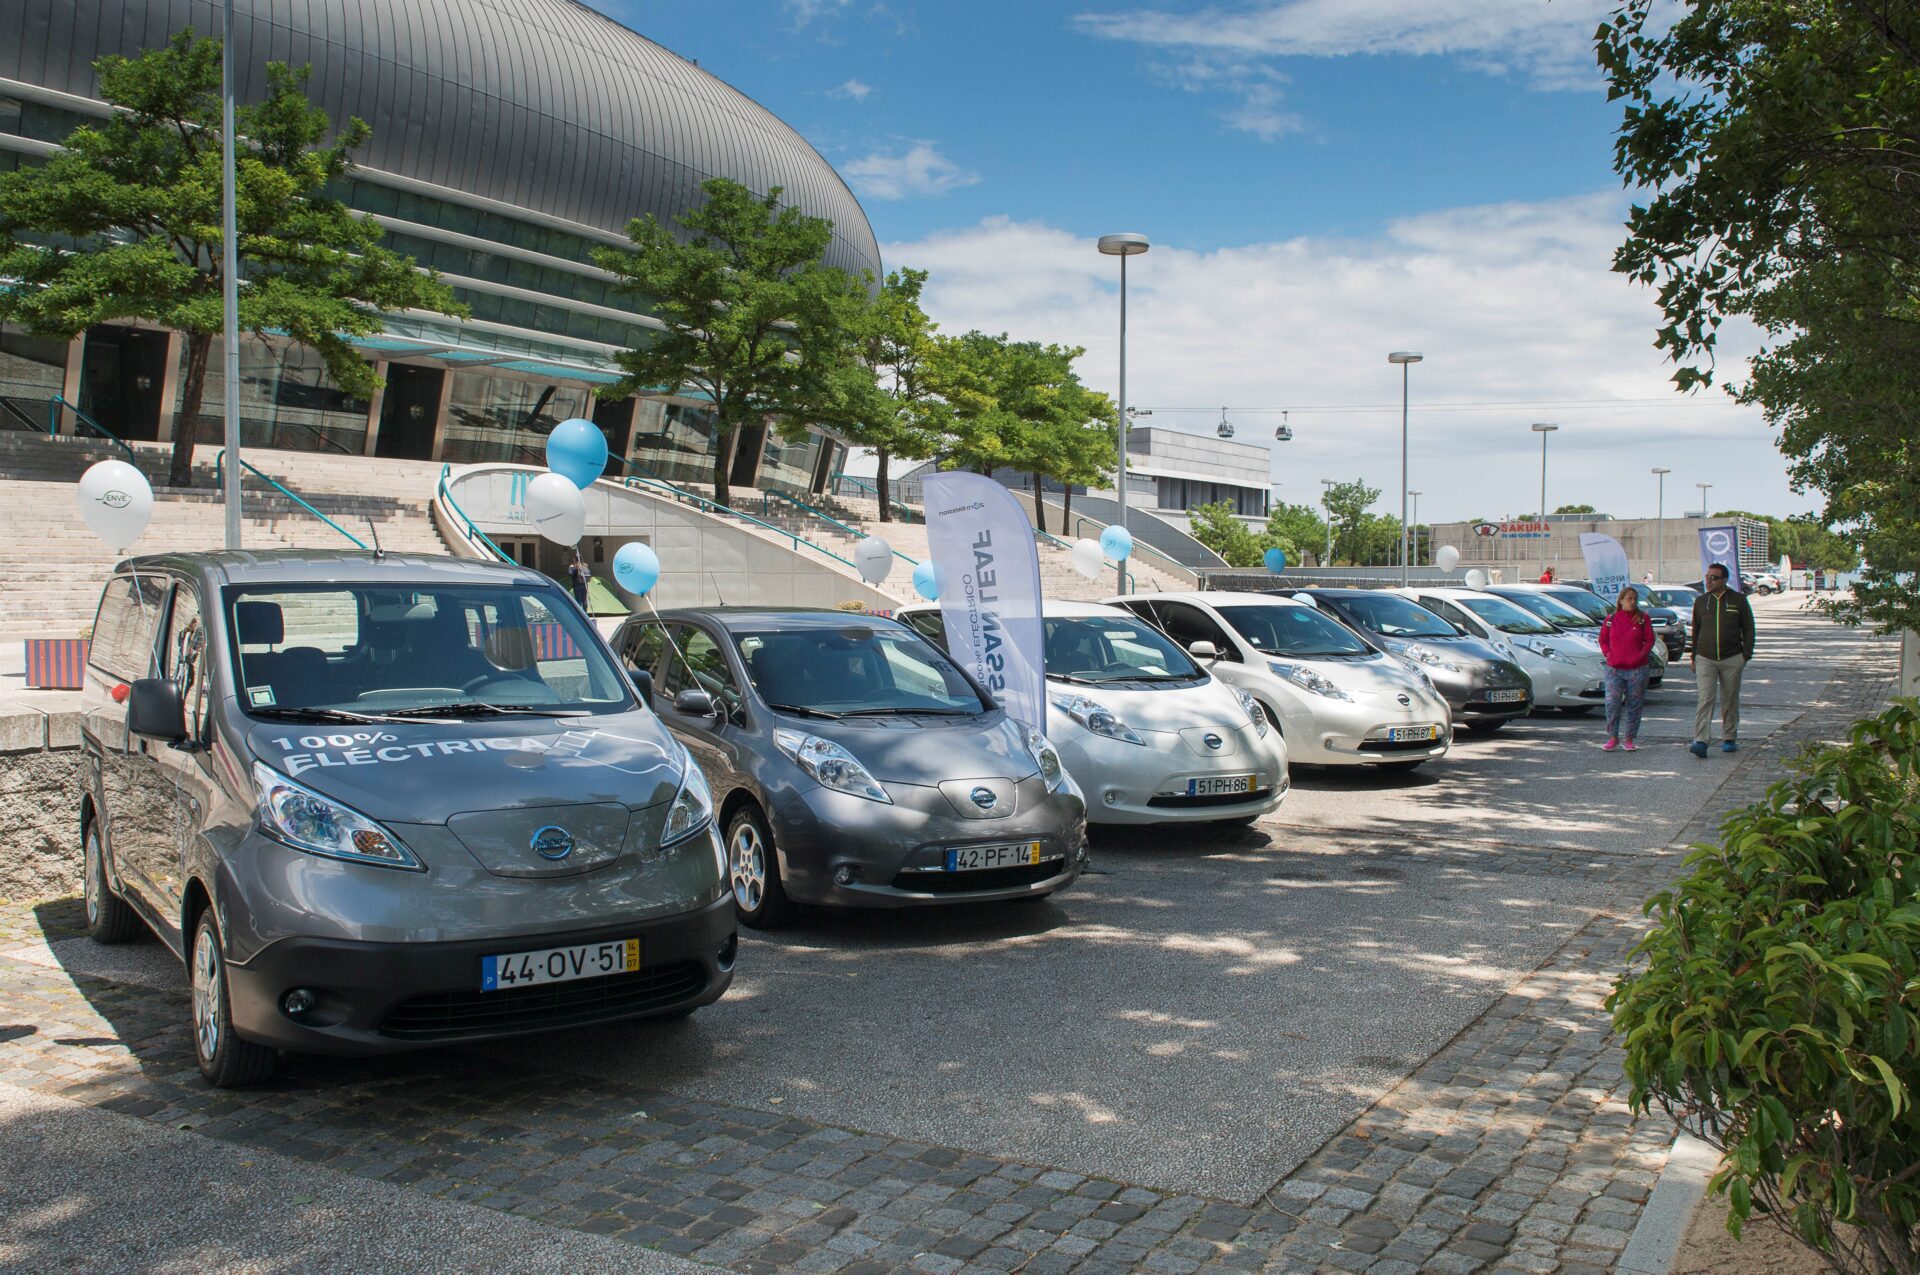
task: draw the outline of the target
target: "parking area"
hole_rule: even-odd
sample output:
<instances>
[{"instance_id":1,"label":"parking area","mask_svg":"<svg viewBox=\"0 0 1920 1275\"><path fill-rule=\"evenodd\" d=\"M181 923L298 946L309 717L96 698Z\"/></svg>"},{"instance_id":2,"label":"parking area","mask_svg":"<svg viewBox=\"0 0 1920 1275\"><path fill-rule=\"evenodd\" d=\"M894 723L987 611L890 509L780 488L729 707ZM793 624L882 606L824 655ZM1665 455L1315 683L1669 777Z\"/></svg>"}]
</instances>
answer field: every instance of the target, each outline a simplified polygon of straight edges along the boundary
<instances>
[{"instance_id":1,"label":"parking area","mask_svg":"<svg viewBox=\"0 0 1920 1275\"><path fill-rule=\"evenodd\" d=\"M1459 1268L1603 1256L1625 1233L1665 1135L1625 1119L1597 1002L1631 942L1636 903L1676 870L1679 844L1768 780L1786 752L1870 709L1892 673L1885 643L1835 627L1783 597L1757 603L1763 644L1747 681L1743 753L1699 762L1685 752L1694 706L1684 663L1652 698L1638 754L1602 754L1596 718L1536 717L1488 738L1463 738L1448 758L1407 776L1300 770L1287 804L1250 829L1097 834L1093 872L1054 902L909 914L810 915L792 929L747 939L732 992L685 1023L592 1030L373 1062L298 1061L263 1091L213 1094L200 1088L185 1037L185 977L156 944L103 950L74 935L71 904L6 909L0 933L0 1086L140 1119L162 1134L214 1140L565 1230L606 1234L742 1269L1098 1269L1427 1264L1444 1247ZM0 1190L0 1258L49 1251L63 1224L46 1200L24 1215L7 1196ZM1575 1204L1554 1193L1568 1173L1605 1173ZM1487 1101L1508 1114L1445 1133ZM1543 1138L1563 1149L1556 1163L1527 1161ZM0 1104L0 1128L32 1114Z\"/></svg>"}]
</instances>

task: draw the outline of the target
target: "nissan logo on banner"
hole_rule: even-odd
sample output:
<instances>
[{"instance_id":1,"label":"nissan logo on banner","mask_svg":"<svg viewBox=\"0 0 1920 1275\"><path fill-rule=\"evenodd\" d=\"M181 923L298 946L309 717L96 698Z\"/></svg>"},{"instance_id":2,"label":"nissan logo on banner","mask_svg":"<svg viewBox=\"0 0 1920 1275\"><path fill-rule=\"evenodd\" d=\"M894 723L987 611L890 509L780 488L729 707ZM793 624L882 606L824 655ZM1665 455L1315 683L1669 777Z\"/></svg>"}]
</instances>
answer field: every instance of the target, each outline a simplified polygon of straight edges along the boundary
<instances>
[{"instance_id":1,"label":"nissan logo on banner","mask_svg":"<svg viewBox=\"0 0 1920 1275\"><path fill-rule=\"evenodd\" d=\"M1701 574L1703 580L1709 567L1716 564L1725 566L1729 575L1729 587L1740 592L1746 592L1739 561L1739 536L1737 528L1732 526L1715 526L1699 528L1699 539Z\"/></svg>"}]
</instances>

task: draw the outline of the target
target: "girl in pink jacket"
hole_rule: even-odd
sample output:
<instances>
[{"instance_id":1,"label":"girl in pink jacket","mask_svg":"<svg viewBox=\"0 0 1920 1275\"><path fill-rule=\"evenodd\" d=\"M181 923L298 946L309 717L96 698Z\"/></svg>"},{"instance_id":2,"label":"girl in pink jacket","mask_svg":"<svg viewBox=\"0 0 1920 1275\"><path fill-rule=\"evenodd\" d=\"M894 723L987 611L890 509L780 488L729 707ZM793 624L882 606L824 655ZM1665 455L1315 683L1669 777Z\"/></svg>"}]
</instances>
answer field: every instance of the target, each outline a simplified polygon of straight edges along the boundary
<instances>
[{"instance_id":1,"label":"girl in pink jacket","mask_svg":"<svg viewBox=\"0 0 1920 1275\"><path fill-rule=\"evenodd\" d=\"M1636 750L1635 739L1641 721L1650 671L1649 658L1656 636L1647 615L1639 609L1639 591L1630 585L1620 590L1615 607L1600 627L1599 641L1605 664L1604 675L1607 736L1602 749L1611 751L1618 747L1630 752Z\"/></svg>"}]
</instances>

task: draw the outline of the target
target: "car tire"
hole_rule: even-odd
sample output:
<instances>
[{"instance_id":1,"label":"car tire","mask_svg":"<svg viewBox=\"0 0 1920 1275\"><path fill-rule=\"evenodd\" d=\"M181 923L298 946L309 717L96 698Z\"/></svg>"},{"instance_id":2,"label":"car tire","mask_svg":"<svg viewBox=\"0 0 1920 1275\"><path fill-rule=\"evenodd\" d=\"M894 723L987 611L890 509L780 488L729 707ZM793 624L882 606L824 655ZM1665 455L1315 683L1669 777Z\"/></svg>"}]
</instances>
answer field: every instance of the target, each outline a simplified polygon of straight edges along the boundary
<instances>
[{"instance_id":1,"label":"car tire","mask_svg":"<svg viewBox=\"0 0 1920 1275\"><path fill-rule=\"evenodd\" d=\"M238 1038L231 1021L231 999L219 927L211 906L201 912L187 956L191 985L191 1031L196 1059L205 1081L220 1089L258 1084L272 1075L278 1062L276 1050Z\"/></svg>"},{"instance_id":2,"label":"car tire","mask_svg":"<svg viewBox=\"0 0 1920 1275\"><path fill-rule=\"evenodd\" d=\"M1377 769L1388 772L1399 773L1410 773L1425 765L1427 759L1405 760L1377 764Z\"/></svg>"},{"instance_id":3,"label":"car tire","mask_svg":"<svg viewBox=\"0 0 1920 1275\"><path fill-rule=\"evenodd\" d=\"M780 876L778 855L773 837L758 809L747 805L734 815L727 826L726 847L730 888L733 892L740 921L749 927L765 930L777 928L791 919L794 909Z\"/></svg>"},{"instance_id":4,"label":"car tire","mask_svg":"<svg viewBox=\"0 0 1920 1275\"><path fill-rule=\"evenodd\" d=\"M99 834L99 820L88 820L83 835L83 904L88 935L94 942L105 945L126 943L140 936L144 927L134 910L113 892L107 880L104 859L104 847Z\"/></svg>"},{"instance_id":5,"label":"car tire","mask_svg":"<svg viewBox=\"0 0 1920 1275\"><path fill-rule=\"evenodd\" d=\"M1491 735L1502 729L1507 723L1508 719L1501 718L1476 721L1462 723L1470 733L1477 735Z\"/></svg>"}]
</instances>

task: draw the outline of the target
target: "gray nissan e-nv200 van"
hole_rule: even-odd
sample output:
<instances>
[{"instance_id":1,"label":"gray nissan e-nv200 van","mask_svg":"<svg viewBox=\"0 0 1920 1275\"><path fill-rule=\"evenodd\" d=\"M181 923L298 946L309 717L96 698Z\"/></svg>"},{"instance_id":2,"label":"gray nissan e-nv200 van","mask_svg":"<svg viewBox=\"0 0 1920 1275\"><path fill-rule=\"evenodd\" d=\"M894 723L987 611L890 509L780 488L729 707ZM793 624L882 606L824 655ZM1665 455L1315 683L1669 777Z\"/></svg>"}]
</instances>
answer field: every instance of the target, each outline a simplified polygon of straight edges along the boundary
<instances>
[{"instance_id":1,"label":"gray nissan e-nv200 van","mask_svg":"<svg viewBox=\"0 0 1920 1275\"><path fill-rule=\"evenodd\" d=\"M421 556L282 551L158 555L123 562L107 582L97 613L83 699L82 829L86 925L99 942L126 941L144 924L181 958L190 972L193 1040L201 1072L216 1086L256 1082L272 1072L279 1051L361 1054L640 1017L677 1017L718 998L728 987L737 946L735 908L705 780L685 748L662 726L583 612L546 576L510 565Z\"/></svg>"}]
</instances>

